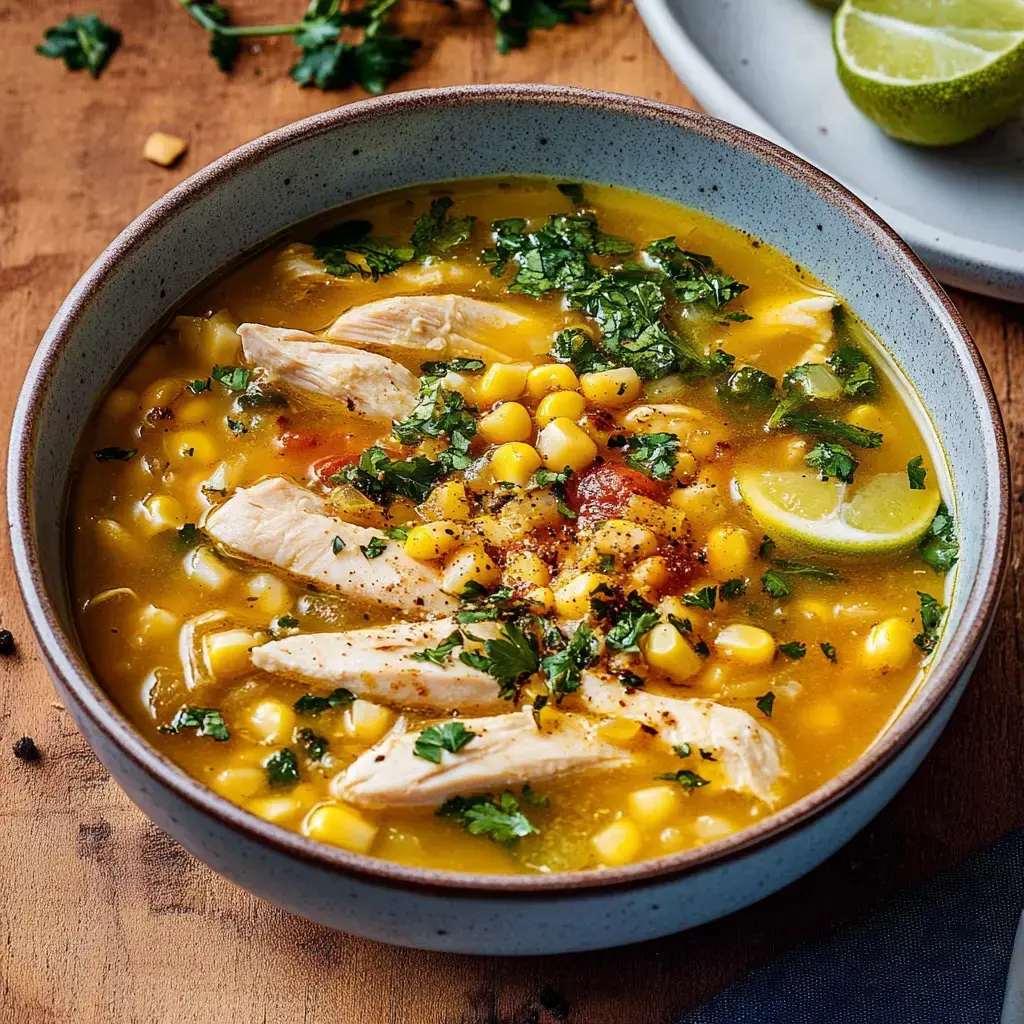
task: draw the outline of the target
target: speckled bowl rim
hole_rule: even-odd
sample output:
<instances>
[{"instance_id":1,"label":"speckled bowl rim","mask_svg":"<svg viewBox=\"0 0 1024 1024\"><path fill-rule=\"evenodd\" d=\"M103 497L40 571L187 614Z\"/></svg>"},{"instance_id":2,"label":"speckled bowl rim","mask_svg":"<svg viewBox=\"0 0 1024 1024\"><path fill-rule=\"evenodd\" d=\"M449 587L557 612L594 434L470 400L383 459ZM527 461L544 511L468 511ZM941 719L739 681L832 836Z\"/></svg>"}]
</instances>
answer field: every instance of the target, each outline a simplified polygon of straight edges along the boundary
<instances>
[{"instance_id":1,"label":"speckled bowl rim","mask_svg":"<svg viewBox=\"0 0 1024 1024\"><path fill-rule=\"evenodd\" d=\"M559 86L513 84L420 90L357 102L290 124L237 148L186 179L135 219L96 260L60 307L30 367L13 419L8 478L8 509L16 573L28 614L47 662L81 710L134 765L196 809L243 835L289 856L368 883L459 896L599 895L604 890L661 884L761 850L812 824L819 814L867 784L901 752L942 706L987 634L1002 587L1008 561L1010 509L1007 442L1000 412L985 365L955 306L904 241L848 189L797 156L745 130L700 113L633 96ZM995 569L988 578L976 578L948 647L900 718L868 752L824 785L753 826L705 846L619 868L541 875L493 875L412 867L323 845L248 813L197 781L149 744L91 676L44 588L28 492L41 409L49 398L48 378L91 300L117 271L127 252L175 214L269 154L354 123L386 119L391 114L495 103L513 103L563 108L590 107L672 126L743 150L809 186L905 268L911 284L929 302L948 331L970 356L984 395L996 446L986 454L998 473L1000 500L991 507L985 529L996 529Z\"/></svg>"}]
</instances>

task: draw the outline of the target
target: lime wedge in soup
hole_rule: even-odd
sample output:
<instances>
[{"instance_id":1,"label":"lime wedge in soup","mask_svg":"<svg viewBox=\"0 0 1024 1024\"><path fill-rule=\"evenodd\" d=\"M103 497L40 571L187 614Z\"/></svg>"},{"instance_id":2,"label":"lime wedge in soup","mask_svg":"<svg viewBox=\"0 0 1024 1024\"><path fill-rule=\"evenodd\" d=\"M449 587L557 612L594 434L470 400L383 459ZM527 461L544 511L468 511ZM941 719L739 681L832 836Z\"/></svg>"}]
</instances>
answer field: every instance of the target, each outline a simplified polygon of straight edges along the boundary
<instances>
[{"instance_id":1,"label":"lime wedge in soup","mask_svg":"<svg viewBox=\"0 0 1024 1024\"><path fill-rule=\"evenodd\" d=\"M767 471L743 469L737 471L736 478L740 494L758 523L777 541L786 541L805 548L844 555L880 554L914 545L928 528L938 508L940 496L936 489L911 490L906 473L882 473L850 486L837 480L822 480L813 474L799 471Z\"/></svg>"},{"instance_id":2,"label":"lime wedge in soup","mask_svg":"<svg viewBox=\"0 0 1024 1024\"><path fill-rule=\"evenodd\" d=\"M904 141L924 145L945 145L965 141L1009 118L1024 102L1024 2L1011 0L844 0L835 17L833 36L839 76L851 100L887 133Z\"/></svg>"}]
</instances>

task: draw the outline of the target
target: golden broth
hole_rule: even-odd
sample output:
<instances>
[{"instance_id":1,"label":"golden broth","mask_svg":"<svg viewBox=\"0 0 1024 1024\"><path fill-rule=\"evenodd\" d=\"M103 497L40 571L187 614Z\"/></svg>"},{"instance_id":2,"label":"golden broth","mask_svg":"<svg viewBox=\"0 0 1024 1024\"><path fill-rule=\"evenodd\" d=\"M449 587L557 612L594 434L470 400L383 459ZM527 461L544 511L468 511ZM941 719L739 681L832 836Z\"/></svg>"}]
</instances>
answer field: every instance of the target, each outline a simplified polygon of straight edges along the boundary
<instances>
[{"instance_id":1,"label":"golden broth","mask_svg":"<svg viewBox=\"0 0 1024 1024\"><path fill-rule=\"evenodd\" d=\"M494 220L519 216L537 222L573 207L548 181L472 181L385 194L345 207L344 218L366 218L377 236L405 239L434 196L454 196L453 215L477 217L472 239L426 271L414 263L378 279L329 276L310 263L310 250L276 245L216 282L141 354L106 398L87 428L70 507L70 577L81 641L97 677L149 740L191 774L254 813L290 828L309 831L310 810L330 800L329 781L403 717L412 732L439 715L377 707L364 701L311 718L295 714L292 704L311 687L256 671L228 637L214 676L190 692L181 629L200 616L195 633L247 631L250 645L262 643L294 618L302 632L348 629L402 620L402 612L369 608L219 552L189 528L236 489L275 475L324 491L315 468L330 456L352 457L390 434L389 423L360 419L333 403L284 387L287 406L263 405L239 412L235 393L217 382L195 394L187 384L207 381L214 366L239 363L237 323L252 322L319 332L352 306L390 296L450 292L497 301L534 319L538 326L512 342L520 359L543 365L554 332L592 322L564 306L559 291L540 298L508 293L510 272L496 278L478 259ZM634 757L629 767L586 771L532 784L544 807L515 796L538 832L506 845L469 832L455 820L426 810L359 810L360 839L313 835L405 864L485 872L556 871L619 863L685 849L739 830L827 781L868 749L919 680L925 656L918 648L887 672L871 667L863 651L874 626L893 617L921 630L918 590L945 600L945 585L914 548L868 558L808 557L841 570L841 580L791 577L791 595L774 599L757 582L771 564L757 550L765 531L736 494L731 477L737 464L771 470L803 469L813 439L736 416L714 394L719 377L688 383L683 403L706 413L709 428L688 434L694 474L667 484L665 504L685 517L690 535L685 573L641 590L653 604L726 581L703 558L708 539L724 526L746 531L747 554L731 577L746 579L746 592L707 608L685 606L693 633L709 646L700 671L683 683L648 667L648 692L704 698L744 709L782 743L784 769L773 806L722 785L721 765L694 752L684 759L643 735L615 739ZM610 188L587 187L587 200L604 232L644 244L674 234L683 249L712 255L717 265L750 287L727 307L753 317L742 323L698 315L687 325L700 345L723 349L779 379L821 341L821 316L807 324L778 322L776 310L825 290L780 254L733 229L666 202ZM933 490L947 479L934 436L923 437L907 391L880 350L869 352L880 381L876 396L841 403L841 417L885 434L880 448L857 450L858 478L901 472L919 454ZM719 649L715 638L729 624L759 627L778 644L804 643L806 654L747 665ZM231 737L218 743L189 729L162 732L181 707L219 708ZM297 753L298 783L271 785L263 764L283 746ZM359 521L372 526L420 522L421 513L404 499ZM692 789L652 777L687 768L709 783ZM305 756L302 727L327 740L327 753L317 762ZM138 450L128 461L94 459L93 452L111 447ZM779 539L778 557L804 558ZM622 565L623 591L638 579ZM421 357L398 360L419 374ZM599 441L600 458L622 459ZM659 792L645 802L634 793L653 787ZM477 435L473 455L491 450ZM521 700L543 689L534 679ZM569 693L561 710L579 710ZM534 415L537 400L518 399ZM308 239L324 225L297 234Z\"/></svg>"}]
</instances>

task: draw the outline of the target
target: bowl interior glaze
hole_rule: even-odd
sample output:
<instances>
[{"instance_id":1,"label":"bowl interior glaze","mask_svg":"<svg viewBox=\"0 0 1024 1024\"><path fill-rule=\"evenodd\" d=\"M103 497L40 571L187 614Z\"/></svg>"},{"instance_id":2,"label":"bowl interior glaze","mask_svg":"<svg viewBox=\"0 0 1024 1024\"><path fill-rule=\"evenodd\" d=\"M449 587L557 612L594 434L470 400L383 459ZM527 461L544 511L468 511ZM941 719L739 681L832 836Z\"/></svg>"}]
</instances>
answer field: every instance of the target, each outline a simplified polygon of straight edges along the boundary
<instances>
[{"instance_id":1,"label":"bowl interior glaze","mask_svg":"<svg viewBox=\"0 0 1024 1024\"><path fill-rule=\"evenodd\" d=\"M945 637L926 683L885 737L836 779L751 830L688 853L604 873L594 884L656 874L714 860L802 820L865 779L905 744L950 690L983 636L999 589L1007 545L1006 447L999 415L984 367L954 308L906 246L842 187L790 154L743 131L691 112L629 97L539 86L497 86L398 94L321 114L250 143L192 176L127 228L73 289L42 341L15 416L10 457L9 500L16 565L30 615L55 670L123 745L131 728L96 685L76 646L65 581L64 514L72 454L96 402L143 337L210 276L297 222L355 198L414 183L493 175L541 175L615 185L657 195L711 215L766 241L834 289L878 333L928 408L950 463L963 553ZM240 814L146 746L148 769L222 818ZM323 847L253 818L246 824L325 862L372 871L379 862ZM551 876L523 881L538 889L567 883ZM399 872L418 880L429 873L410 867Z\"/></svg>"}]
</instances>

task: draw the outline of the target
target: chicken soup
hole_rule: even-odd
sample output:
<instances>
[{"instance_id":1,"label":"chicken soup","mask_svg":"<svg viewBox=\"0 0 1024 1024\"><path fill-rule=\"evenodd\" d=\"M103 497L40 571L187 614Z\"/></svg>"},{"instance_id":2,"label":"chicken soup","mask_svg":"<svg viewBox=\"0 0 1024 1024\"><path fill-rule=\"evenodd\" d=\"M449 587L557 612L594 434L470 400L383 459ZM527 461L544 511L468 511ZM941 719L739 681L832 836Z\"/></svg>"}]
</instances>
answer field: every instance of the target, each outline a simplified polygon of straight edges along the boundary
<instances>
[{"instance_id":1,"label":"chicken soup","mask_svg":"<svg viewBox=\"0 0 1024 1024\"><path fill-rule=\"evenodd\" d=\"M70 576L80 638L97 677L152 743L212 789L255 815L330 845L407 864L479 872L551 872L616 866L697 846L741 830L827 781L870 747L915 689L939 640L958 547L945 462L926 416L883 348L837 297L777 251L698 213L620 189L529 179L493 179L414 188L358 201L258 255L189 303L127 369L88 424L70 506Z\"/></svg>"}]
</instances>

